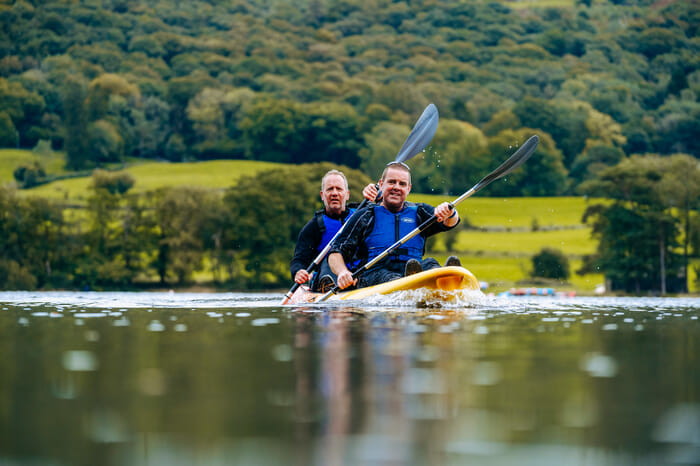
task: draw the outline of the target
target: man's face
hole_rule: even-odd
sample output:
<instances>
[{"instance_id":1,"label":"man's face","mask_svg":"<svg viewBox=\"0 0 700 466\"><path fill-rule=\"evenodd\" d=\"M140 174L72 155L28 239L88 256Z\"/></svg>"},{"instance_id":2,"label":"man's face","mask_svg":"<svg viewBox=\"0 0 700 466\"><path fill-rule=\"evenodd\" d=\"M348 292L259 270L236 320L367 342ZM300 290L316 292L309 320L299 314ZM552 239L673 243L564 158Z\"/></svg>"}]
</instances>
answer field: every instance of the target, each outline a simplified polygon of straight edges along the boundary
<instances>
[{"instance_id":1,"label":"man's face","mask_svg":"<svg viewBox=\"0 0 700 466\"><path fill-rule=\"evenodd\" d=\"M383 197L382 205L392 212L398 212L403 206L405 200L411 189L410 178L408 171L398 168L391 167L387 170L385 178L379 182Z\"/></svg>"},{"instance_id":2,"label":"man's face","mask_svg":"<svg viewBox=\"0 0 700 466\"><path fill-rule=\"evenodd\" d=\"M323 189L320 194L324 204L327 213L331 214L338 215L345 210L345 205L349 197L349 193L346 189L344 180L341 176L333 174L326 177Z\"/></svg>"}]
</instances>

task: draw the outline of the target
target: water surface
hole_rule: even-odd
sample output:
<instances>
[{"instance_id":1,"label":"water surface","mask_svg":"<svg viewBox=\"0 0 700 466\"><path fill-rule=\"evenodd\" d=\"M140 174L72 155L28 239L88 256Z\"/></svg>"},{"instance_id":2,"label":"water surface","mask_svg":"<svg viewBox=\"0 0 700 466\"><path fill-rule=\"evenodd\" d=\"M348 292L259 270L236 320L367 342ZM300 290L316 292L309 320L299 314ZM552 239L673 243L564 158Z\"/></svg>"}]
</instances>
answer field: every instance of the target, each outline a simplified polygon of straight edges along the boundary
<instances>
[{"instance_id":1,"label":"water surface","mask_svg":"<svg viewBox=\"0 0 700 466\"><path fill-rule=\"evenodd\" d=\"M700 464L700 421L699 300L666 298L490 298L470 295L446 308L417 308L401 296L354 304L292 307L279 306L280 294L94 293L0 293L0 464L19 465L419 464L574 465Z\"/></svg>"}]
</instances>

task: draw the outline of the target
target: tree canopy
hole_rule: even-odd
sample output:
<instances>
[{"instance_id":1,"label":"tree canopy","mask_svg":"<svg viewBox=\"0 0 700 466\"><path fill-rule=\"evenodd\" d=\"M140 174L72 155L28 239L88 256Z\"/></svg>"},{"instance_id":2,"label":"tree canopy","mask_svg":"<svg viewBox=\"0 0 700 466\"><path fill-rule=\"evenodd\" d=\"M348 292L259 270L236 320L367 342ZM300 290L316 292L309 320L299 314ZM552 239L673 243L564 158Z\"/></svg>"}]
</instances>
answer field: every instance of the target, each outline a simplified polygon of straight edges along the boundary
<instances>
[{"instance_id":1,"label":"tree canopy","mask_svg":"<svg viewBox=\"0 0 700 466\"><path fill-rule=\"evenodd\" d=\"M32 148L41 140L50 140L54 148L67 151L69 169L91 168L131 157L170 159L248 158L293 163L328 161L366 169L388 152L387 140L400 142L426 104L435 102L445 123L439 127L435 145L441 160L496 156L495 148L515 145L525 128L553 142L542 155L554 182L550 187L510 187L508 195L548 195L574 191L577 185L622 158L644 153L700 155L696 134L700 133L700 77L697 29L699 2L674 1L655 4L646 0L575 2L563 7L538 7L537 1L514 9L508 2L316 0L291 4L285 0L103 2L95 0L77 2L24 0L0 3L0 146ZM455 172L439 175L426 168L417 189L446 192L463 190L463 177ZM490 165L482 160L468 163L469 171ZM457 133L458 125L470 125L469 137Z\"/></svg>"}]
</instances>

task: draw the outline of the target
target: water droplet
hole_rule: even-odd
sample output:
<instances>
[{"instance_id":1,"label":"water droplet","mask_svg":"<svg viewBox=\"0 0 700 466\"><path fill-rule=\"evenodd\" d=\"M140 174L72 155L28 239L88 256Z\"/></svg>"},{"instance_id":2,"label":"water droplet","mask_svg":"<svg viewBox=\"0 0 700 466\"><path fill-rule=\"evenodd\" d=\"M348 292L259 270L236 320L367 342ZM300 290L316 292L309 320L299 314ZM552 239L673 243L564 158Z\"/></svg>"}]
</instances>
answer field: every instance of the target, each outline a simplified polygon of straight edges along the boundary
<instances>
[{"instance_id":1,"label":"water droplet","mask_svg":"<svg viewBox=\"0 0 700 466\"><path fill-rule=\"evenodd\" d=\"M125 327L130 325L130 321L125 317L118 319L113 322L113 326L118 327Z\"/></svg>"},{"instance_id":2,"label":"water droplet","mask_svg":"<svg viewBox=\"0 0 700 466\"><path fill-rule=\"evenodd\" d=\"M612 357L598 353L590 353L585 356L581 362L581 368L587 372L593 377L614 377L618 371L618 366L616 361Z\"/></svg>"},{"instance_id":3,"label":"water droplet","mask_svg":"<svg viewBox=\"0 0 700 466\"><path fill-rule=\"evenodd\" d=\"M293 360L293 353L292 349L289 345L285 344L280 344L282 345L277 345L272 348L272 354L274 359L281 362L287 362Z\"/></svg>"},{"instance_id":4,"label":"water droplet","mask_svg":"<svg viewBox=\"0 0 700 466\"><path fill-rule=\"evenodd\" d=\"M474 368L473 381L474 385L488 386L497 384L501 379L501 374L502 372L500 367L497 363L491 362L478 362Z\"/></svg>"},{"instance_id":5,"label":"water droplet","mask_svg":"<svg viewBox=\"0 0 700 466\"><path fill-rule=\"evenodd\" d=\"M280 322L278 318L258 318L260 319L255 319L250 323L254 326L262 326L274 324L278 324Z\"/></svg>"},{"instance_id":6,"label":"water droplet","mask_svg":"<svg viewBox=\"0 0 700 466\"><path fill-rule=\"evenodd\" d=\"M94 441L100 443L119 443L128 441L127 427L125 423L118 413L108 410L100 410L88 417L85 427L87 435Z\"/></svg>"},{"instance_id":7,"label":"water droplet","mask_svg":"<svg viewBox=\"0 0 700 466\"><path fill-rule=\"evenodd\" d=\"M96 371L99 365L96 357L91 351L81 351L77 350L75 351L65 351L62 356L62 364L65 369L69 371L75 371L79 372Z\"/></svg>"},{"instance_id":8,"label":"water droplet","mask_svg":"<svg viewBox=\"0 0 700 466\"><path fill-rule=\"evenodd\" d=\"M408 394L439 394L446 393L446 388L447 384L443 372L436 369L412 368L406 371L401 383L401 391Z\"/></svg>"},{"instance_id":9,"label":"water droplet","mask_svg":"<svg viewBox=\"0 0 700 466\"><path fill-rule=\"evenodd\" d=\"M162 323L157 320L153 320L148 324L147 328L149 331L156 332L161 332L165 330L165 328Z\"/></svg>"}]
</instances>

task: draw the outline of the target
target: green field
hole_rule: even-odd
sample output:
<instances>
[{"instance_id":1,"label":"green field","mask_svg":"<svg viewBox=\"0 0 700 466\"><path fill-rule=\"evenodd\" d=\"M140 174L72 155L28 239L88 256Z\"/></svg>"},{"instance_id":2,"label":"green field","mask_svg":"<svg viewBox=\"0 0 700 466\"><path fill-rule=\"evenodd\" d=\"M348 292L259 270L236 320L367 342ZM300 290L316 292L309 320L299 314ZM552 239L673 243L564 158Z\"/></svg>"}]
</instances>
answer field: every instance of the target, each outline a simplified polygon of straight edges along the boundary
<instances>
[{"instance_id":1,"label":"green field","mask_svg":"<svg viewBox=\"0 0 700 466\"><path fill-rule=\"evenodd\" d=\"M457 208L461 217L468 219L470 225L477 227L499 227L504 229L513 228L531 228L535 222L540 228L555 227L567 227L581 225L581 219L586 207L593 201L582 197L499 198L489 198L481 197L477 194L460 203ZM414 202L424 202L434 205L447 201L454 201L459 195L453 197L436 195L416 194L411 194L408 199Z\"/></svg>"},{"instance_id":2,"label":"green field","mask_svg":"<svg viewBox=\"0 0 700 466\"><path fill-rule=\"evenodd\" d=\"M135 183L132 192L141 192L150 191L165 187L186 186L195 186L216 189L229 187L235 184L236 180L242 176L249 175L268 169L274 168L277 164L267 162L218 160L212 161L185 163L167 163L149 162L129 167L123 170L134 177ZM85 200L89 194L88 189L91 183L91 177L81 177L56 181L25 191L27 194L50 198L68 199L78 202Z\"/></svg>"},{"instance_id":3,"label":"green field","mask_svg":"<svg viewBox=\"0 0 700 466\"><path fill-rule=\"evenodd\" d=\"M460 258L464 267L470 270L480 281L488 284L487 292L497 293L514 287L529 286L517 282L530 279L531 261L529 257L514 257L510 256L494 257L464 254L459 254ZM581 267L581 259L569 259L571 275L568 282L558 282L546 286L552 286L560 290L575 290L580 293L587 294L592 294L598 284L604 283L604 278L602 274L588 274L581 277L574 272ZM433 255L442 264L447 257L444 255Z\"/></svg>"},{"instance_id":4,"label":"green field","mask_svg":"<svg viewBox=\"0 0 700 466\"><path fill-rule=\"evenodd\" d=\"M215 189L231 187L242 176L249 175L279 166L278 164L268 162L231 160L220 160L184 163L152 162L142 162L135 158L131 165L121 171L130 173L136 180L132 192L142 192L170 186L196 186ZM0 153L0 184L14 181L13 172L18 166L30 164L37 161L43 166L48 175L64 175L68 173L64 168L65 162L63 153L48 151L41 154L26 150L2 149ZM60 180L22 191L23 194L79 202L86 199L89 194L88 190L91 184L91 176L84 176Z\"/></svg>"},{"instance_id":5,"label":"green field","mask_svg":"<svg viewBox=\"0 0 700 466\"><path fill-rule=\"evenodd\" d=\"M64 167L65 160L62 154L58 152L47 151L46 153L39 153L26 150L8 149L0 149L0 184L14 181L13 171L20 165L29 165L36 161L42 165L47 174L61 174L65 173Z\"/></svg>"},{"instance_id":6,"label":"green field","mask_svg":"<svg viewBox=\"0 0 700 466\"><path fill-rule=\"evenodd\" d=\"M568 256L578 256L595 253L597 243L591 237L589 228L543 231L524 231L512 232L490 231L462 231L458 233L458 239L454 247L456 251L467 253L513 255L515 250L519 254L532 255L547 247L560 250Z\"/></svg>"}]
</instances>

